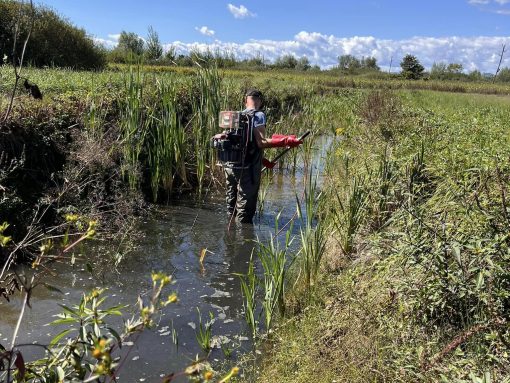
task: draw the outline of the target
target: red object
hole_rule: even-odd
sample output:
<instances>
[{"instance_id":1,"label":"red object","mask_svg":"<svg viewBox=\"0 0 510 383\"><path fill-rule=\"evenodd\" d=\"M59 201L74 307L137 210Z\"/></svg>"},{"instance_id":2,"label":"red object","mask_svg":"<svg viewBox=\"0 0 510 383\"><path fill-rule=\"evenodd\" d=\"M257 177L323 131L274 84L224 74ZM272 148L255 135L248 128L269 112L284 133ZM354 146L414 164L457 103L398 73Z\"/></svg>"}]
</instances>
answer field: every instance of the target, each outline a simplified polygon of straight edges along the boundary
<instances>
[{"instance_id":1,"label":"red object","mask_svg":"<svg viewBox=\"0 0 510 383\"><path fill-rule=\"evenodd\" d=\"M297 139L295 135L286 135L274 134L271 138L271 147L296 147L303 143L303 141L298 139Z\"/></svg>"},{"instance_id":2,"label":"red object","mask_svg":"<svg viewBox=\"0 0 510 383\"><path fill-rule=\"evenodd\" d=\"M227 137L226 134L217 134L212 138L216 140L225 139Z\"/></svg>"},{"instance_id":3,"label":"red object","mask_svg":"<svg viewBox=\"0 0 510 383\"><path fill-rule=\"evenodd\" d=\"M265 158L263 158L262 161L263 166L269 169L275 168L273 167L277 164L276 163L272 162L269 160Z\"/></svg>"}]
</instances>

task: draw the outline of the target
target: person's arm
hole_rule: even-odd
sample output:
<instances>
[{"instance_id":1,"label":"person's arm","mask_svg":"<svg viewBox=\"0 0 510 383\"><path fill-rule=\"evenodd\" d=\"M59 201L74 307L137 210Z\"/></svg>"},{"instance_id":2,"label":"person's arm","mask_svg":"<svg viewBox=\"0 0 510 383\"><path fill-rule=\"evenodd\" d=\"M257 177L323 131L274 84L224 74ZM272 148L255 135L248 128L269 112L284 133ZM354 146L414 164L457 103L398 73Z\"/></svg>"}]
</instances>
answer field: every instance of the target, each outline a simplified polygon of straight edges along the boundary
<instances>
[{"instance_id":1,"label":"person's arm","mask_svg":"<svg viewBox=\"0 0 510 383\"><path fill-rule=\"evenodd\" d=\"M254 135L257 145L260 149L268 148L272 147L272 144L271 139L265 137L265 125L260 125L254 129Z\"/></svg>"},{"instance_id":2,"label":"person's arm","mask_svg":"<svg viewBox=\"0 0 510 383\"><path fill-rule=\"evenodd\" d=\"M265 138L265 125L260 125L254 129L254 134L257 145L260 149L266 148L279 147L294 147L298 146L302 144L302 140L297 139L295 135L281 135L275 134L270 138Z\"/></svg>"}]
</instances>

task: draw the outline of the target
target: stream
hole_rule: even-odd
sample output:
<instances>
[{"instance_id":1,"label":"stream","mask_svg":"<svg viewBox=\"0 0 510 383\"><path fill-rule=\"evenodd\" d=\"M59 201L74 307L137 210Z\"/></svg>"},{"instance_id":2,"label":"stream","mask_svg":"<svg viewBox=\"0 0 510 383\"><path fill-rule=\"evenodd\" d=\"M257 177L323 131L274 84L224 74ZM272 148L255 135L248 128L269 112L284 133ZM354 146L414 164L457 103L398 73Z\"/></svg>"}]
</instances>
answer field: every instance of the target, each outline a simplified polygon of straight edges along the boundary
<instances>
[{"instance_id":1,"label":"stream","mask_svg":"<svg viewBox=\"0 0 510 383\"><path fill-rule=\"evenodd\" d=\"M143 295L152 289L151 272L161 271L171 275L176 282L164 291L176 291L179 301L164 308L155 328L145 331L133 342L128 342L121 351L126 359L118 376L120 382L160 382L165 375L182 370L198 355L203 355L194 333L198 329L199 309L203 323L209 321L209 312L215 317L212 329L214 346L208 360L214 365L227 359L219 343L226 342L222 348L232 350L231 365L240 354L253 350L243 311L243 301L239 279L233 273L245 273L256 238L265 241L274 231L274 220L280 211L280 227L291 219L296 211L296 195L301 196L306 182L305 170L298 168L294 174L288 171L275 172L265 195L263 212L256 217L254 225L229 224L222 194L211 194L204 203L198 204L188 199L173 201L171 206L159 207L150 218L139 223L138 229L142 234L135 250L126 255L116 270L106 272L105 278L99 279L88 272L83 264L53 263L52 268L57 276L51 278L51 284L63 292L51 291L43 287L35 289L31 301L32 308L26 310L17 341L25 358L29 360L43 356L43 349L31 344L48 344L52 337L63 330L64 326L47 326L62 309L59 304L71 306L78 304L82 294L96 287L106 288L108 297L103 307L125 304L130 306L123 311L126 319L136 312L136 304L139 294ZM9 303L0 299L0 344L9 345L21 306L21 300L18 293ZM319 139L312 163L322 169L329 141ZM204 247L207 251L202 269L199 261L200 253ZM297 217L293 229L294 236L299 233ZM173 328L178 335L177 346L172 336ZM179 377L171 382L186 382L185 377ZM114 328L122 328L122 322L118 319ZM261 274L261 267L257 265L257 273Z\"/></svg>"}]
</instances>

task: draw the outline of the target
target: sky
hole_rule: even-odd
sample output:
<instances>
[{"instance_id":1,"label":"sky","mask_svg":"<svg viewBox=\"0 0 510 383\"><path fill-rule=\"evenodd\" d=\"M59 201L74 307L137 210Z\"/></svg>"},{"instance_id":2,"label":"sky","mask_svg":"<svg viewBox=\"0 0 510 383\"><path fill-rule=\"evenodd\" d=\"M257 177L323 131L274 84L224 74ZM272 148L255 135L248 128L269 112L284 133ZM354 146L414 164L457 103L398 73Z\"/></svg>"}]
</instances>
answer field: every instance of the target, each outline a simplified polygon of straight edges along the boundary
<instances>
[{"instance_id":1,"label":"sky","mask_svg":"<svg viewBox=\"0 0 510 383\"><path fill-rule=\"evenodd\" d=\"M208 49L232 52L239 58L261 56L270 61L279 56L291 54L298 58L305 56L313 63L325 69L337 64L339 55L349 54L359 57L374 56L381 68L397 70L403 56L413 53L428 70L436 62L461 63L466 72L474 70L491 73L496 71L503 43L507 44L510 51L510 0L349 0L308 0L243 0L239 3L235 0L141 0L44 0L39 3L50 7L79 27L84 29L99 43L111 48L115 46L121 31L133 32L146 38L149 25L157 32L165 49L173 45L179 53L187 53L192 49ZM510 52L503 61L503 66L510 66Z\"/></svg>"}]
</instances>

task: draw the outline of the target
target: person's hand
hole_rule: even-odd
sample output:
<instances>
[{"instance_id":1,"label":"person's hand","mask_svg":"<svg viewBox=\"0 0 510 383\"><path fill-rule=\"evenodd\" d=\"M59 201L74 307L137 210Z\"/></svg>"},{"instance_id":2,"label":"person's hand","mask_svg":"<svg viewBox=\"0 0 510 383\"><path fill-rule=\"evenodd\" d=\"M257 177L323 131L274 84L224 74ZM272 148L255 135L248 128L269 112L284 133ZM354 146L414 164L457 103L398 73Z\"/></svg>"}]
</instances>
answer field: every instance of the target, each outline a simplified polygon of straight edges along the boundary
<instances>
[{"instance_id":1,"label":"person's hand","mask_svg":"<svg viewBox=\"0 0 510 383\"><path fill-rule=\"evenodd\" d=\"M274 134L271 138L271 146L274 147L294 147L298 146L303 143L303 141L298 139L297 139L295 135L291 135L285 136L287 135Z\"/></svg>"},{"instance_id":2,"label":"person's hand","mask_svg":"<svg viewBox=\"0 0 510 383\"><path fill-rule=\"evenodd\" d=\"M290 135L288 136L287 136L285 141L286 145L287 146L292 148L300 145L304 142L303 141L298 139L295 135Z\"/></svg>"}]
</instances>

